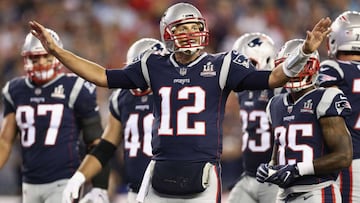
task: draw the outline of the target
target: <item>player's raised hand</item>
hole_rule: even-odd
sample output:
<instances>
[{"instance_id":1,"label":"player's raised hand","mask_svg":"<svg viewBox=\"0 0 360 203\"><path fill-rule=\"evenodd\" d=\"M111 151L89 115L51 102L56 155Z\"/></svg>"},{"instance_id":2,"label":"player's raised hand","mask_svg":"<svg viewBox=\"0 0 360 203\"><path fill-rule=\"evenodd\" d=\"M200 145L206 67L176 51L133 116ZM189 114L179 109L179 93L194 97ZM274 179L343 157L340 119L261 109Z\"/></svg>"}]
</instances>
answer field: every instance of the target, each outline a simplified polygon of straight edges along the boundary
<instances>
[{"instance_id":1,"label":"player's raised hand","mask_svg":"<svg viewBox=\"0 0 360 203\"><path fill-rule=\"evenodd\" d=\"M327 18L322 18L314 27L312 31L307 31L307 34L306 39L303 46L303 51L305 54L309 54L313 52L318 49L318 48L322 42L327 36L331 31L330 25L331 27L331 21L329 17L325 17Z\"/></svg>"},{"instance_id":2,"label":"player's raised hand","mask_svg":"<svg viewBox=\"0 0 360 203\"><path fill-rule=\"evenodd\" d=\"M54 50L57 46L50 34L46 29L46 28L39 23L35 21L29 21L29 25L31 29L31 33L40 40L43 46L46 50L48 53L53 54Z\"/></svg>"}]
</instances>

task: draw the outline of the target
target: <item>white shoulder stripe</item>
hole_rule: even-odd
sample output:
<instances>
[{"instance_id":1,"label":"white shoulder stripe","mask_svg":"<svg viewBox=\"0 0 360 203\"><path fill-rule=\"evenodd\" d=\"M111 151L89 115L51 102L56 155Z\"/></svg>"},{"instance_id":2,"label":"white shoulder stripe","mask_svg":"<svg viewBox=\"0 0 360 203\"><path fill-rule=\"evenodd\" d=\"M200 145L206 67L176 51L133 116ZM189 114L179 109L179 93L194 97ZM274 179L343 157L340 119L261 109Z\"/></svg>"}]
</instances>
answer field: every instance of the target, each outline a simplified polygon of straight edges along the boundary
<instances>
[{"instance_id":1,"label":"white shoulder stripe","mask_svg":"<svg viewBox=\"0 0 360 203\"><path fill-rule=\"evenodd\" d=\"M230 50L224 58L221 69L219 79L219 85L221 89L224 89L228 75L230 67L231 58L232 54L232 50L231 52Z\"/></svg>"},{"instance_id":2,"label":"white shoulder stripe","mask_svg":"<svg viewBox=\"0 0 360 203\"><path fill-rule=\"evenodd\" d=\"M150 87L150 79L147 65L146 64L147 60L149 57L153 52L150 50L151 51L146 51L142 57L141 58L141 67L143 75L149 87Z\"/></svg>"},{"instance_id":3,"label":"white shoulder stripe","mask_svg":"<svg viewBox=\"0 0 360 203\"><path fill-rule=\"evenodd\" d=\"M324 60L324 61L320 63L320 67L324 66L328 66L332 67L338 72L342 79L343 77L344 79L344 73L342 69L340 67L338 63L339 62L337 62L333 60ZM321 72L321 69L320 70Z\"/></svg>"},{"instance_id":4,"label":"white shoulder stripe","mask_svg":"<svg viewBox=\"0 0 360 203\"><path fill-rule=\"evenodd\" d=\"M122 89L118 89L114 91L111 96L111 101L110 101L113 107L113 108L117 115L120 115L120 112L118 102L118 98Z\"/></svg>"},{"instance_id":5,"label":"white shoulder stripe","mask_svg":"<svg viewBox=\"0 0 360 203\"><path fill-rule=\"evenodd\" d=\"M325 88L325 91L318 105L316 110L317 114L317 118L319 119L320 117L324 116L326 112L329 108L332 103L333 100L335 96L342 93L338 88L332 87L328 87L330 88Z\"/></svg>"},{"instance_id":6,"label":"white shoulder stripe","mask_svg":"<svg viewBox=\"0 0 360 203\"><path fill-rule=\"evenodd\" d=\"M3 88L2 93L7 101L10 103L11 103L12 106L14 106L14 103L10 95L9 90L9 84L11 83L7 82Z\"/></svg>"},{"instance_id":7,"label":"white shoulder stripe","mask_svg":"<svg viewBox=\"0 0 360 203\"><path fill-rule=\"evenodd\" d=\"M76 100L77 99L83 85L85 81L83 78L78 77L78 79L76 81L70 94L69 103L69 107L72 108L74 107L74 104Z\"/></svg>"}]
</instances>

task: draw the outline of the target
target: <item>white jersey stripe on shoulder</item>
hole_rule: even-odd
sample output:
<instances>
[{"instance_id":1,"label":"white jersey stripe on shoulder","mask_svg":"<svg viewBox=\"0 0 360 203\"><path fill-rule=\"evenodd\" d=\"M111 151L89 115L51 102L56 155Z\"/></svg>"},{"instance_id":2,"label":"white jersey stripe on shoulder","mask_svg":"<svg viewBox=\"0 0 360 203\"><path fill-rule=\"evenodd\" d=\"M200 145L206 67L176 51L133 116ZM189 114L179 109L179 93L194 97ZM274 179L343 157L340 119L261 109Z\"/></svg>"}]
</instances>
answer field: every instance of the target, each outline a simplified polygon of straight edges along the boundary
<instances>
[{"instance_id":1,"label":"white jersey stripe on shoulder","mask_svg":"<svg viewBox=\"0 0 360 203\"><path fill-rule=\"evenodd\" d=\"M337 88L333 87L328 87L330 88L325 88L325 91L320 101L319 102L318 106L316 110L318 119L322 116L324 116L326 112L329 108L332 103L333 100L335 96L343 92Z\"/></svg>"},{"instance_id":2,"label":"white jersey stripe on shoulder","mask_svg":"<svg viewBox=\"0 0 360 203\"><path fill-rule=\"evenodd\" d=\"M340 67L338 63L339 62L337 62L333 60L323 60L325 61L321 62L320 67L324 66L324 65L332 67L338 72L342 79L343 77L344 79L344 73L343 71ZM321 72L321 69L320 70Z\"/></svg>"},{"instance_id":3,"label":"white jersey stripe on shoulder","mask_svg":"<svg viewBox=\"0 0 360 203\"><path fill-rule=\"evenodd\" d=\"M74 107L74 104L78 96L85 81L83 78L78 77L76 81L70 94L69 103L69 107L72 108Z\"/></svg>"},{"instance_id":4,"label":"white jersey stripe on shoulder","mask_svg":"<svg viewBox=\"0 0 360 203\"><path fill-rule=\"evenodd\" d=\"M146 65L147 60L152 53L153 53L152 50L150 50L145 52L141 59L141 67L143 75L149 87L150 87L150 80L147 64Z\"/></svg>"},{"instance_id":5,"label":"white jersey stripe on shoulder","mask_svg":"<svg viewBox=\"0 0 360 203\"><path fill-rule=\"evenodd\" d=\"M231 52L230 50L224 58L221 69L219 79L219 85L221 89L224 89L228 75L230 67L231 58L232 54L232 50Z\"/></svg>"},{"instance_id":6,"label":"white jersey stripe on shoulder","mask_svg":"<svg viewBox=\"0 0 360 203\"><path fill-rule=\"evenodd\" d=\"M11 103L12 106L14 106L14 103L9 93L9 86L10 82L7 82L3 88L2 92L6 100L10 103Z\"/></svg>"},{"instance_id":7,"label":"white jersey stripe on shoulder","mask_svg":"<svg viewBox=\"0 0 360 203\"><path fill-rule=\"evenodd\" d=\"M118 89L114 91L111 96L111 101L110 101L117 115L120 115L120 112L118 102L118 98L122 89Z\"/></svg>"}]
</instances>

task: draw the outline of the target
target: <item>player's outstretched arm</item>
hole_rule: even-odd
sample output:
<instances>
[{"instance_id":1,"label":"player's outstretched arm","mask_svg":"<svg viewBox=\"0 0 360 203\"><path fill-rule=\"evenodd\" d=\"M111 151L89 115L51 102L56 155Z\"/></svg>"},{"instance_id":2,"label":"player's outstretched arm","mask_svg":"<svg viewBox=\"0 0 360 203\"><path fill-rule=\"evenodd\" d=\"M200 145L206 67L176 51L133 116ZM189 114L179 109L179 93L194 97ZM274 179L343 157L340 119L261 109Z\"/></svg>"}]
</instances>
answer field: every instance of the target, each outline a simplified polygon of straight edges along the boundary
<instances>
[{"instance_id":1,"label":"player's outstretched arm","mask_svg":"<svg viewBox=\"0 0 360 203\"><path fill-rule=\"evenodd\" d=\"M95 63L80 57L67 50L63 49L56 45L49 33L44 26L35 21L29 21L29 25L31 28L31 33L40 40L43 46L47 51L49 53L54 56L66 67L81 77L99 86L103 87L107 87L107 80L105 68Z\"/></svg>"},{"instance_id":2,"label":"player's outstretched arm","mask_svg":"<svg viewBox=\"0 0 360 203\"><path fill-rule=\"evenodd\" d=\"M300 47L298 49L297 53L293 55L288 57L284 62L275 67L271 74L269 78L269 87L274 88L283 86L289 79L289 77L293 77L299 72L300 72L307 61L311 53L317 50L323 41L331 31L330 27L331 25L331 21L329 17L321 19L314 27L312 31L307 31L307 35L304 44Z\"/></svg>"}]
</instances>

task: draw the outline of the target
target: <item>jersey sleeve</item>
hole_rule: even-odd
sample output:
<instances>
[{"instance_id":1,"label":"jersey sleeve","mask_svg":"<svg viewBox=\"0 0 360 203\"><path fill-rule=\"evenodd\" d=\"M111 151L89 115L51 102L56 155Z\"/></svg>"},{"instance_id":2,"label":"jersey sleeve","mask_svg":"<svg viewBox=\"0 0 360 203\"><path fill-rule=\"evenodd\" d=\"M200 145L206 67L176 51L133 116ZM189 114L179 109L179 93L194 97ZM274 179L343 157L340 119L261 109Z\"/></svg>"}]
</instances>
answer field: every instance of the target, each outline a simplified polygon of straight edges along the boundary
<instances>
[{"instance_id":1,"label":"jersey sleeve","mask_svg":"<svg viewBox=\"0 0 360 203\"><path fill-rule=\"evenodd\" d=\"M268 83L268 79L271 72L269 71L256 71L255 67L251 64L249 59L244 55L240 54L236 51L232 51L228 54L232 57L225 56L223 64L226 68L225 64L229 64L228 76L227 81L227 86L232 90L238 92L244 90L260 90L269 88ZM224 72L224 67L222 67L222 71Z\"/></svg>"},{"instance_id":2,"label":"jersey sleeve","mask_svg":"<svg viewBox=\"0 0 360 203\"><path fill-rule=\"evenodd\" d=\"M349 102L347 98L341 90L337 88L333 87L329 88L326 88L324 93L318 105L317 110L317 118L332 116L340 116L345 117L350 115L352 110Z\"/></svg>"},{"instance_id":3,"label":"jersey sleeve","mask_svg":"<svg viewBox=\"0 0 360 203\"><path fill-rule=\"evenodd\" d=\"M111 95L109 101L110 99L109 106L109 110L112 115L113 116L118 120L120 121L121 119L121 113L119 107L119 98L121 90L122 89L118 89L114 91Z\"/></svg>"},{"instance_id":4,"label":"jersey sleeve","mask_svg":"<svg viewBox=\"0 0 360 203\"><path fill-rule=\"evenodd\" d=\"M319 75L317 79L317 83L318 83L320 87L328 87L336 85L342 80L344 75L342 70L337 62L332 60L324 60L320 65Z\"/></svg>"},{"instance_id":5,"label":"jersey sleeve","mask_svg":"<svg viewBox=\"0 0 360 203\"><path fill-rule=\"evenodd\" d=\"M84 80L80 78L78 78L71 93L71 96L76 97L74 104L74 111L76 112L77 116L77 117L84 118L88 118L99 114L99 108L97 104L96 96L97 96L96 90L96 86L94 84Z\"/></svg>"},{"instance_id":6,"label":"jersey sleeve","mask_svg":"<svg viewBox=\"0 0 360 203\"><path fill-rule=\"evenodd\" d=\"M3 109L3 117L10 113L15 113L16 111L15 107L14 109L14 105L10 92L10 82L7 82L3 88L2 91Z\"/></svg>"}]
</instances>

